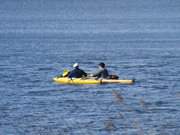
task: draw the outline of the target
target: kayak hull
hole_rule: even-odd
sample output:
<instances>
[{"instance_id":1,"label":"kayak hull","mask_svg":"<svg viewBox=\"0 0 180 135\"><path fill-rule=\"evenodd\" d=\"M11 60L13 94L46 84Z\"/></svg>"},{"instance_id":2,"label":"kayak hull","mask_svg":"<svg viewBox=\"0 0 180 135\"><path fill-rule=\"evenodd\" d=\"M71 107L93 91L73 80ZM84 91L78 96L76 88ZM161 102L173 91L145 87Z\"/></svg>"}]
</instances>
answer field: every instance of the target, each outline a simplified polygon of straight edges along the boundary
<instances>
[{"instance_id":1,"label":"kayak hull","mask_svg":"<svg viewBox=\"0 0 180 135\"><path fill-rule=\"evenodd\" d=\"M129 85L134 83L134 80L121 80L105 79L100 80L92 79L86 79L78 78L74 78L70 79L72 78L62 77L57 77L53 78L54 81L55 82L59 84L105 84L110 83L125 84L129 84Z\"/></svg>"}]
</instances>

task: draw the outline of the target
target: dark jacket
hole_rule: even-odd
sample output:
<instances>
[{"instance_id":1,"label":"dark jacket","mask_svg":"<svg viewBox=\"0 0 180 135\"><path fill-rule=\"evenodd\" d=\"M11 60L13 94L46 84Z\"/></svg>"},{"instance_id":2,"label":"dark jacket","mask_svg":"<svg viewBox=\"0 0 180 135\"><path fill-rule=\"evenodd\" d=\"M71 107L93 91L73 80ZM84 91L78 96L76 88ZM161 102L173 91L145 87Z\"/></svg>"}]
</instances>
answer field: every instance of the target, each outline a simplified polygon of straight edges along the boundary
<instances>
[{"instance_id":1,"label":"dark jacket","mask_svg":"<svg viewBox=\"0 0 180 135\"><path fill-rule=\"evenodd\" d=\"M84 76L86 77L87 75L87 73L86 73L82 70L78 68L73 69L69 74L68 77L71 78L80 78Z\"/></svg>"},{"instance_id":2,"label":"dark jacket","mask_svg":"<svg viewBox=\"0 0 180 135\"><path fill-rule=\"evenodd\" d=\"M93 73L93 77L102 78L108 78L109 74L107 69L102 69L98 71L94 74Z\"/></svg>"}]
</instances>

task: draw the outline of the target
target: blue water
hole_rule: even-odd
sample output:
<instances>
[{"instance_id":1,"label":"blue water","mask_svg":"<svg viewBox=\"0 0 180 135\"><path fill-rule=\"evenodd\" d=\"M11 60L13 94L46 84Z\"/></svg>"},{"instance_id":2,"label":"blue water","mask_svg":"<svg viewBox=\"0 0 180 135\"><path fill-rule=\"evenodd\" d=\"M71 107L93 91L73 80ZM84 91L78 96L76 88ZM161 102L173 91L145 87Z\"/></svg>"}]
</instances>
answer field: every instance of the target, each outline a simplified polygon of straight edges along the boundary
<instances>
[{"instance_id":1,"label":"blue water","mask_svg":"<svg viewBox=\"0 0 180 135\"><path fill-rule=\"evenodd\" d=\"M105 1L101 0L88 1L78 0L64 0L60 1L56 0L48 1L42 0L36 1L13 0L1 1L0 8L0 135L93 135L155 135L180 135L180 59L180 2L177 0L161 0L157 1L153 0L146 1L140 0L135 1L131 0L122 1L122 0ZM105 62L111 73L116 73L123 79L137 79L135 85L120 85L116 84L102 85L89 85L81 86L57 85L52 80L53 77L59 74L66 68L70 69L74 62L80 63L81 68L88 72L96 70L98 62Z\"/></svg>"}]
</instances>

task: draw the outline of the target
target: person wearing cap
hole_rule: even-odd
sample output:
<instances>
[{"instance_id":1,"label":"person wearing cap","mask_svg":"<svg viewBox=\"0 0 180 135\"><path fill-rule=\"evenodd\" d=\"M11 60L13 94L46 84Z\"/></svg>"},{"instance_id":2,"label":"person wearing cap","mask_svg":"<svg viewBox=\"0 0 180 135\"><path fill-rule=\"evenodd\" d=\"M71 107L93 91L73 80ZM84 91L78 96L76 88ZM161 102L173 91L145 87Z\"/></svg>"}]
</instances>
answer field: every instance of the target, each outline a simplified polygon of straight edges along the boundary
<instances>
[{"instance_id":1,"label":"person wearing cap","mask_svg":"<svg viewBox=\"0 0 180 135\"><path fill-rule=\"evenodd\" d=\"M95 73L90 75L93 77L102 78L108 78L109 76L108 69L107 71L106 67L104 63L99 63L98 68L100 69Z\"/></svg>"},{"instance_id":2,"label":"person wearing cap","mask_svg":"<svg viewBox=\"0 0 180 135\"><path fill-rule=\"evenodd\" d=\"M83 70L79 68L79 64L77 63L76 62L73 66L74 69L71 71L70 72L68 76L70 78L80 78L88 76L87 75L87 73L83 71Z\"/></svg>"}]
</instances>

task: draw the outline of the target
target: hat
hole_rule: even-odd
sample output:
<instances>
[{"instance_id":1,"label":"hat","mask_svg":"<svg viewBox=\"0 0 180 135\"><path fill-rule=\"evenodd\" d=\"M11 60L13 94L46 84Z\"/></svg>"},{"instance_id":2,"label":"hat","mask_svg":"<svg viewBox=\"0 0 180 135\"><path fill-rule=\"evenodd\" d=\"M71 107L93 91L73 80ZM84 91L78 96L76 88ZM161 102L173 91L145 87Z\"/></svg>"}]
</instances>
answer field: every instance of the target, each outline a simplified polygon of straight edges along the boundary
<instances>
[{"instance_id":1,"label":"hat","mask_svg":"<svg viewBox=\"0 0 180 135\"><path fill-rule=\"evenodd\" d=\"M74 68L79 67L79 64L78 63L74 63L73 66Z\"/></svg>"},{"instance_id":2,"label":"hat","mask_svg":"<svg viewBox=\"0 0 180 135\"><path fill-rule=\"evenodd\" d=\"M102 66L100 67L105 68L105 64L102 62L98 64L100 65L98 66Z\"/></svg>"}]
</instances>

